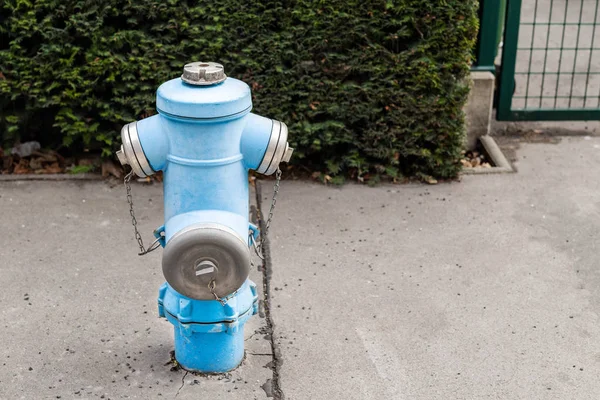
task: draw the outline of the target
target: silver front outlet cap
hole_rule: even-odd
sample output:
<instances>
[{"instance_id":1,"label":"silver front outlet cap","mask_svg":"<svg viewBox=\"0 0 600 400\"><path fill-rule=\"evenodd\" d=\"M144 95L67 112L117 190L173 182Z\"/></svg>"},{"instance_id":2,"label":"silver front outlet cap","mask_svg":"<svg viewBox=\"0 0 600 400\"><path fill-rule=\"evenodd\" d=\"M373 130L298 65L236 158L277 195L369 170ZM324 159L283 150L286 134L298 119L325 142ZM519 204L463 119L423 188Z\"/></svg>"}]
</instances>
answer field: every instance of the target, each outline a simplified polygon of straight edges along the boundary
<instances>
[{"instance_id":1,"label":"silver front outlet cap","mask_svg":"<svg viewBox=\"0 0 600 400\"><path fill-rule=\"evenodd\" d=\"M122 165L130 165L135 174L140 177L144 177L153 175L155 171L151 167L143 151L139 138L137 128L137 122L133 122L124 126L121 131L121 138L122 142L121 149L116 154L119 160Z\"/></svg>"},{"instance_id":2,"label":"silver front outlet cap","mask_svg":"<svg viewBox=\"0 0 600 400\"><path fill-rule=\"evenodd\" d=\"M250 252L247 243L233 230L225 226L214 223L199 223L187 227L177 233L169 240L164 249L162 260L163 273L168 283L179 293L191 298L199 300L214 300L215 297L209 286L214 281L214 292L221 298L229 295L239 289L247 278L250 270Z\"/></svg>"}]
</instances>

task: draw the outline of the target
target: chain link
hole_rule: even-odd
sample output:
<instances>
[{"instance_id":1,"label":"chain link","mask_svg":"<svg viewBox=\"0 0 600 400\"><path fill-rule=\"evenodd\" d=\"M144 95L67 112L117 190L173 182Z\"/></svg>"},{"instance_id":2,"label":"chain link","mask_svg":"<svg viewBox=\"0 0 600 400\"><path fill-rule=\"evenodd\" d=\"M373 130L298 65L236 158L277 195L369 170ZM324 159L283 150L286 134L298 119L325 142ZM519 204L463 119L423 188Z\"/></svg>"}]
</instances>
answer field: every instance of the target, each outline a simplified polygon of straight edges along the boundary
<instances>
[{"instance_id":1,"label":"chain link","mask_svg":"<svg viewBox=\"0 0 600 400\"><path fill-rule=\"evenodd\" d=\"M276 181L274 187L273 195L269 212L267 222L266 220L264 236L268 233L272 220L274 211L276 204L278 192L280 188L280 184L282 173L282 171L278 168L276 172Z\"/></svg>"},{"instance_id":2,"label":"chain link","mask_svg":"<svg viewBox=\"0 0 600 400\"><path fill-rule=\"evenodd\" d=\"M222 306L225 306L227 302L228 299L226 298L221 298L217 295L215 291L216 283L215 279L213 279L209 282L208 287L212 295L216 298L214 299L220 302Z\"/></svg>"},{"instance_id":3,"label":"chain link","mask_svg":"<svg viewBox=\"0 0 600 400\"><path fill-rule=\"evenodd\" d=\"M135 215L133 203L132 193L130 181L134 173L132 169L125 177L124 180L124 184L126 189L127 197L127 201L130 208L131 222L133 226L134 230L134 235L140 250L141 251L137 254L141 256L147 254L161 246L160 245L160 238L158 238L152 243L148 249L145 248L142 237L137 228L137 221Z\"/></svg>"},{"instance_id":4,"label":"chain link","mask_svg":"<svg viewBox=\"0 0 600 400\"><path fill-rule=\"evenodd\" d=\"M268 232L273 218L275 207L276 207L277 197L280 187L282 172L278 167L275 174L276 178L273 190L273 194L268 216L267 220L265 224L265 229L262 235L263 237L260 243L257 244L252 233L250 238L254 248L256 255L262 260L264 260L264 256L262 255L263 249L263 241Z\"/></svg>"},{"instance_id":5,"label":"chain link","mask_svg":"<svg viewBox=\"0 0 600 400\"><path fill-rule=\"evenodd\" d=\"M262 260L264 261L264 257L261 253L261 249L260 244L257 244L256 240L253 233L251 231L249 234L249 238L256 255Z\"/></svg>"}]
</instances>

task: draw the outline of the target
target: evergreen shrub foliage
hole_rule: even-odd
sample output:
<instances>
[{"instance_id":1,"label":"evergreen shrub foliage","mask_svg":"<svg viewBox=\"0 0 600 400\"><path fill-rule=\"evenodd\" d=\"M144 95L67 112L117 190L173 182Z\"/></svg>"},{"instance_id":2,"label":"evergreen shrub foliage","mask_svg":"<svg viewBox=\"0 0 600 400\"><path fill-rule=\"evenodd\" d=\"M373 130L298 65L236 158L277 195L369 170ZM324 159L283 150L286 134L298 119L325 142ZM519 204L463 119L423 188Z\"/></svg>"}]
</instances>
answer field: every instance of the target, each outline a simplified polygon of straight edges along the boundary
<instances>
[{"instance_id":1,"label":"evergreen shrub foliage","mask_svg":"<svg viewBox=\"0 0 600 400\"><path fill-rule=\"evenodd\" d=\"M450 178L457 175L464 130L463 106L469 91L468 75L477 27L477 0L291 0L222 0L218 1L108 0L84 1L60 0L4 0L0 5L0 130L4 146L35 138L47 146L99 150L109 156L118 146L121 125L154 114L155 89L164 81L179 76L185 63L198 60L223 62L228 75L246 81L253 90L254 112L287 122L297 164L336 179L375 179L381 175Z\"/></svg>"}]
</instances>

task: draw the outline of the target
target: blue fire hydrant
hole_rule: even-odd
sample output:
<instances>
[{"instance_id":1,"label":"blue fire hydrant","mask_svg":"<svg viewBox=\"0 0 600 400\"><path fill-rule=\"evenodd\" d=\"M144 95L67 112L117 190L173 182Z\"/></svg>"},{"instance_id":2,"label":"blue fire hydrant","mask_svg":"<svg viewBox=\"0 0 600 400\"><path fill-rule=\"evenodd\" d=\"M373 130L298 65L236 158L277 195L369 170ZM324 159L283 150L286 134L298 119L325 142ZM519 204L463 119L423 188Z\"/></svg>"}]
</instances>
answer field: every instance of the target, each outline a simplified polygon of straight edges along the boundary
<instances>
[{"instance_id":1,"label":"blue fire hydrant","mask_svg":"<svg viewBox=\"0 0 600 400\"><path fill-rule=\"evenodd\" d=\"M122 146L117 155L122 165L129 164L136 175L144 177L163 170L164 188L164 224L154 232L158 242L163 246L162 269L167 282L160 287L158 301L159 315L174 325L175 357L179 364L188 370L204 372L226 372L239 365L244 355L244 325L250 316L258 312L258 298L255 284L248 279L251 260L249 247L258 237L259 230L249 222L249 196L248 173L251 169L268 176L278 170L280 162L288 162L293 151L287 143L287 128L284 123L250 113L252 107L250 87L243 82L226 76L222 64L195 62L185 65L182 77L164 83L158 88L156 104L158 114L124 126L121 132Z\"/></svg>"}]
</instances>

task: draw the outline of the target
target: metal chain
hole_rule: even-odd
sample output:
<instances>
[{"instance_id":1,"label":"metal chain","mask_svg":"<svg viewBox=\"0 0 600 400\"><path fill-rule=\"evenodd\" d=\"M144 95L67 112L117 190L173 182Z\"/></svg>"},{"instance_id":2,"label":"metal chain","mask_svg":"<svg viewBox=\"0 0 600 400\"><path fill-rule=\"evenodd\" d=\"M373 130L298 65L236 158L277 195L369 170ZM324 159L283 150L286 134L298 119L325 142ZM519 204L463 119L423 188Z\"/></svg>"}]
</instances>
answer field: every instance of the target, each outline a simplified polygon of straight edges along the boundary
<instances>
[{"instance_id":1,"label":"metal chain","mask_svg":"<svg viewBox=\"0 0 600 400\"><path fill-rule=\"evenodd\" d=\"M261 253L261 249L260 244L257 244L256 240L253 233L251 231L249 234L249 238L254 250L256 255L262 260L264 261L264 257ZM252 260L251 263L252 265Z\"/></svg>"},{"instance_id":2,"label":"metal chain","mask_svg":"<svg viewBox=\"0 0 600 400\"><path fill-rule=\"evenodd\" d=\"M226 298L221 298L217 295L215 291L216 283L215 279L213 279L209 282L208 287L212 295L216 298L214 299L220 302L222 306L225 306L227 302L228 299Z\"/></svg>"},{"instance_id":3,"label":"metal chain","mask_svg":"<svg viewBox=\"0 0 600 400\"><path fill-rule=\"evenodd\" d=\"M127 197L127 201L130 207L131 220L134 230L134 235L139 247L140 252L137 254L141 256L147 254L161 246L160 245L160 238L158 238L152 243L148 249L145 248L141 235L137 228L137 221L135 215L133 203L131 187L130 182L132 177L134 173L132 169L125 177L124 180L124 184L126 189Z\"/></svg>"},{"instance_id":4,"label":"metal chain","mask_svg":"<svg viewBox=\"0 0 600 400\"><path fill-rule=\"evenodd\" d=\"M267 235L273 218L275 207L276 207L277 197L280 187L282 172L278 167L276 173L276 180L274 186L272 199L268 216L267 220L265 224L265 229L263 233L263 238ZM254 236L250 233L250 239L255 251L256 255L262 260L264 260L264 256L262 254L263 248L263 240L257 244Z\"/></svg>"},{"instance_id":5,"label":"metal chain","mask_svg":"<svg viewBox=\"0 0 600 400\"><path fill-rule=\"evenodd\" d=\"M264 234L265 236L268 232L269 228L272 221L274 211L276 204L278 192L280 188L280 184L282 173L282 171L278 168L276 172L276 181L274 187L273 195L271 204L268 216L268 218L265 225L265 230Z\"/></svg>"}]
</instances>

